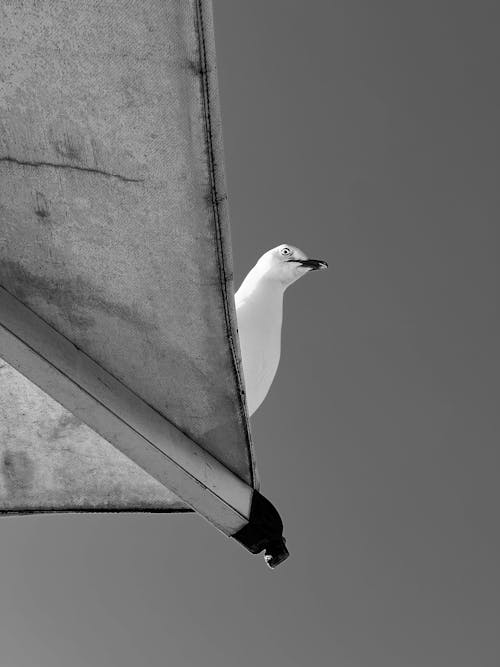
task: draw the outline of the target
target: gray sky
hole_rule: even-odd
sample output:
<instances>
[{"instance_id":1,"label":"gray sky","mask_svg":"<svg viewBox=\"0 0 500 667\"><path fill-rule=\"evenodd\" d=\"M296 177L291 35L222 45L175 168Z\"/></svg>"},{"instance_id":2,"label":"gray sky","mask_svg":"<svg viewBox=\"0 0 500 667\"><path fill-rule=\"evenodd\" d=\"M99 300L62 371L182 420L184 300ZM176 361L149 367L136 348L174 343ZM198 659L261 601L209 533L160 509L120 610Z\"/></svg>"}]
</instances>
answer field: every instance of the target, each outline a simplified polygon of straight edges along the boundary
<instances>
[{"instance_id":1,"label":"gray sky","mask_svg":"<svg viewBox=\"0 0 500 667\"><path fill-rule=\"evenodd\" d=\"M0 645L2 667L268 666L403 667L497 667L500 663L499 412L499 333L498 278L499 148L498 31L500 8L497 2L338 0L334 3L283 1L215 2L218 60L235 265L238 283L262 251L286 241L330 263L330 271L306 277L286 292L283 360L272 391L252 421L263 492L279 506L292 557L274 573L196 516L60 516L1 520Z\"/></svg>"}]
</instances>

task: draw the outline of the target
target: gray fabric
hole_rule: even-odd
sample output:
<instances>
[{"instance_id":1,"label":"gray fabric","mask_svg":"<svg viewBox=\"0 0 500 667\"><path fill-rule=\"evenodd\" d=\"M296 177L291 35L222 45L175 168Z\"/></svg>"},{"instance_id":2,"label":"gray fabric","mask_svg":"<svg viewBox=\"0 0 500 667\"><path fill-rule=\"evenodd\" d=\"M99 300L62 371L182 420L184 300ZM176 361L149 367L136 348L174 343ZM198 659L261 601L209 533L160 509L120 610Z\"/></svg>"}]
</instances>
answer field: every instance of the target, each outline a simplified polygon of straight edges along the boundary
<instances>
[{"instance_id":1,"label":"gray fabric","mask_svg":"<svg viewBox=\"0 0 500 667\"><path fill-rule=\"evenodd\" d=\"M0 361L1 398L0 403L0 511L17 512L78 510L109 511L114 509L152 511L163 509L178 510L184 508L184 504L164 487L73 415L6 363Z\"/></svg>"},{"instance_id":2,"label":"gray fabric","mask_svg":"<svg viewBox=\"0 0 500 667\"><path fill-rule=\"evenodd\" d=\"M0 154L0 284L248 483L255 484L255 472L244 402L234 311L231 257L217 90L211 7L209 2L151 0L144 2L47 0L36 4L19 1L3 5L1 26L2 76ZM1 508L88 508L127 509L133 507L177 509L183 505L122 455L5 364L1 370Z\"/></svg>"}]
</instances>

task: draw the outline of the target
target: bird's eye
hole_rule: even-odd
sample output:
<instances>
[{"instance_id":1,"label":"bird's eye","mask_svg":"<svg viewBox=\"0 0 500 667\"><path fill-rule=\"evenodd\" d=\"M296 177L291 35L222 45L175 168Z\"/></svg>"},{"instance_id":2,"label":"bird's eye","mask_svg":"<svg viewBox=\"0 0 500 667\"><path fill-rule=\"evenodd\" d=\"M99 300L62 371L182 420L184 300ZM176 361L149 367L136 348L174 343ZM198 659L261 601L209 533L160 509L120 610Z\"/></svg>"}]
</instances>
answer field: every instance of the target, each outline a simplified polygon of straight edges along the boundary
<instances>
[{"instance_id":1,"label":"bird's eye","mask_svg":"<svg viewBox=\"0 0 500 667\"><path fill-rule=\"evenodd\" d=\"M284 247L280 249L280 254L283 255L287 256L292 254L292 250L288 247Z\"/></svg>"}]
</instances>

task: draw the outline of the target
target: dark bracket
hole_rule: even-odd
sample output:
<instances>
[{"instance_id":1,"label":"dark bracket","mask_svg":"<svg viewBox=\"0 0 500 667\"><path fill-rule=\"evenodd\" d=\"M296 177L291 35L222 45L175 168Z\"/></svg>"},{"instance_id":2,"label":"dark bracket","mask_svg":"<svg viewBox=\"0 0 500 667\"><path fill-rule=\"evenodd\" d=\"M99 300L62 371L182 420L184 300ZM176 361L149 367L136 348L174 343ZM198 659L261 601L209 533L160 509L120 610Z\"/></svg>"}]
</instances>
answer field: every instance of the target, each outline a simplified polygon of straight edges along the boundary
<instances>
[{"instance_id":1,"label":"dark bracket","mask_svg":"<svg viewBox=\"0 0 500 667\"><path fill-rule=\"evenodd\" d=\"M283 535L283 524L280 516L273 504L258 492L253 491L249 522L245 526L232 536L235 539L252 553L257 554L265 550L265 559L270 568L274 568L288 558L289 553L285 545L285 539Z\"/></svg>"}]
</instances>

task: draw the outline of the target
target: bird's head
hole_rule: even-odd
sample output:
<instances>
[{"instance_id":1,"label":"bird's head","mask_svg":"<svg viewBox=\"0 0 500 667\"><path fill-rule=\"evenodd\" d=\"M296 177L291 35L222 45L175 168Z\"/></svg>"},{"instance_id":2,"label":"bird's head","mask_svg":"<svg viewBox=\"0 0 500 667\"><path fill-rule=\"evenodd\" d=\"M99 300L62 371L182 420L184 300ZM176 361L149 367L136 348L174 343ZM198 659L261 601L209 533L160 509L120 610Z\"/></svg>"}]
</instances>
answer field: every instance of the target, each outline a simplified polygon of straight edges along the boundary
<instances>
[{"instance_id":1,"label":"bird's head","mask_svg":"<svg viewBox=\"0 0 500 667\"><path fill-rule=\"evenodd\" d=\"M294 246L287 244L282 244L265 253L257 262L257 266L260 272L268 278L276 280L285 288L310 271L319 270L329 268L326 261L308 258L304 252Z\"/></svg>"}]
</instances>

